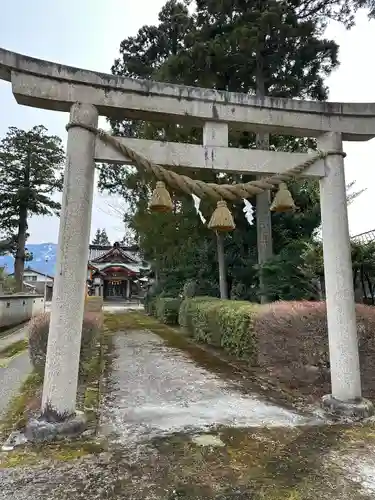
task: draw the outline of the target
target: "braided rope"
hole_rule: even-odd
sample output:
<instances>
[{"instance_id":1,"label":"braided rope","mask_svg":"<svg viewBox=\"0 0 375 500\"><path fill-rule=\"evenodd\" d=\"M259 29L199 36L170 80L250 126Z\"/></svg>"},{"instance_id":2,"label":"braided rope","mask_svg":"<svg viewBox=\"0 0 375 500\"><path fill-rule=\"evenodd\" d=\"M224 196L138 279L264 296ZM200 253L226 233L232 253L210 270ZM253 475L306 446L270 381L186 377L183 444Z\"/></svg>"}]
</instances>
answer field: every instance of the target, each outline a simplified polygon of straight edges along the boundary
<instances>
[{"instance_id":1,"label":"braided rope","mask_svg":"<svg viewBox=\"0 0 375 500\"><path fill-rule=\"evenodd\" d=\"M98 136L102 141L110 145L125 157L130 159L136 166L152 174L159 180L163 181L172 188L182 191L189 195L194 194L200 198L208 196L217 200L223 199L225 200L234 201L245 198L246 199L267 190L273 189L281 183L293 178L297 177L317 161L325 158L331 155L336 155L347 156L341 151L319 151L315 154L300 164L291 168L286 172L246 183L230 184L225 184L207 183L203 181L193 179L185 175L176 173L150 161L142 155L133 150L121 142L115 137L100 129L88 125L75 122L71 122L65 127L68 130L73 127L79 127L87 130Z\"/></svg>"}]
</instances>

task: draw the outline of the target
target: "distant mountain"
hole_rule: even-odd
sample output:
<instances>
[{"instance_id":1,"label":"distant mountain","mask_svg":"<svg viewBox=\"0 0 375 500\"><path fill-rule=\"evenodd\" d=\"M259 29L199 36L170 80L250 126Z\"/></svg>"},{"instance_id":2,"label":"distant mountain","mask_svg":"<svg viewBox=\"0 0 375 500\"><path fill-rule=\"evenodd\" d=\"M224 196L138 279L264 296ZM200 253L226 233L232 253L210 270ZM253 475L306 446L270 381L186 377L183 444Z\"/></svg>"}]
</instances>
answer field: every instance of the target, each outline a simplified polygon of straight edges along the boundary
<instances>
[{"instance_id":1,"label":"distant mountain","mask_svg":"<svg viewBox=\"0 0 375 500\"><path fill-rule=\"evenodd\" d=\"M33 260L25 263L25 267L29 266L39 272L54 276L55 272L57 244L53 243L41 243L39 244L27 244L27 250L33 254ZM0 256L0 267L5 267L7 272L11 274L14 270L14 256L6 255L4 256Z\"/></svg>"}]
</instances>

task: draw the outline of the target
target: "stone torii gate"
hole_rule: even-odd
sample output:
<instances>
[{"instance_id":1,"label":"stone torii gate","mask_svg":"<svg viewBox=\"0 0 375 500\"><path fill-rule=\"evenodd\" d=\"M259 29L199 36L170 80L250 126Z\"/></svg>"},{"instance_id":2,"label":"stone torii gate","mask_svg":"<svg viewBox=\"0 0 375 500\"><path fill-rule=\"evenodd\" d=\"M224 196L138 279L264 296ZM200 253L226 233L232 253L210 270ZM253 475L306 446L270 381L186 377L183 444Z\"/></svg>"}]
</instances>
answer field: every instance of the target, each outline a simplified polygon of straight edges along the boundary
<instances>
[{"instance_id":1,"label":"stone torii gate","mask_svg":"<svg viewBox=\"0 0 375 500\"><path fill-rule=\"evenodd\" d=\"M163 120L203 128L203 145L183 144L124 138L118 138L118 142L155 163L168 167L180 166L263 175L283 174L293 167L311 159L312 154L279 152L228 148L228 130L261 132L317 138L319 150L338 152L313 163L303 174L320 179L321 206L332 394L323 399L328 408L365 416L372 412L371 404L362 399L345 186L342 141L367 141L375 136L375 104L317 102L287 99L253 97L242 94L125 78L57 64L0 49L0 78L11 83L14 98L22 105L70 113L70 122L83 125L69 128L59 239L42 406L42 417L50 406L58 415L75 416L81 329L84 309L84 298L94 184L94 161L122 164L133 163L95 132L99 115L118 119Z\"/></svg>"}]
</instances>

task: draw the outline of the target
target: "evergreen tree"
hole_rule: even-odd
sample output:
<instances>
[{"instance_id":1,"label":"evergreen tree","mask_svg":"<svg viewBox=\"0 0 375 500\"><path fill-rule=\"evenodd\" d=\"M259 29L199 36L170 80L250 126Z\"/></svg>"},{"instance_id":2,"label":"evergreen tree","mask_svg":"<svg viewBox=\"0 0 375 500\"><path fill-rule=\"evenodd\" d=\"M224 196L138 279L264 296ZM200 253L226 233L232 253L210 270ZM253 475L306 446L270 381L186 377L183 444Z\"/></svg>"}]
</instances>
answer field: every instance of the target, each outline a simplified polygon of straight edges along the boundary
<instances>
[{"instance_id":1,"label":"evergreen tree","mask_svg":"<svg viewBox=\"0 0 375 500\"><path fill-rule=\"evenodd\" d=\"M125 229L123 238L121 240L121 245L123 246L130 247L136 245L136 241L134 231L133 231L127 226L125 226Z\"/></svg>"},{"instance_id":2,"label":"evergreen tree","mask_svg":"<svg viewBox=\"0 0 375 500\"><path fill-rule=\"evenodd\" d=\"M65 157L60 137L49 135L47 129L40 124L27 131L13 127L10 127L6 135L0 142L0 232L8 237L6 250L13 252L15 256L15 277L17 290L22 291L24 263L32 257L27 251L26 246L28 223L28 218L33 215L58 215L60 208L60 204L52 199L53 194L62 189L62 167Z\"/></svg>"},{"instance_id":3,"label":"evergreen tree","mask_svg":"<svg viewBox=\"0 0 375 500\"><path fill-rule=\"evenodd\" d=\"M105 228L101 229L97 229L97 230L94 237L91 244L105 246L109 246L110 244Z\"/></svg>"},{"instance_id":4,"label":"evergreen tree","mask_svg":"<svg viewBox=\"0 0 375 500\"><path fill-rule=\"evenodd\" d=\"M125 39L120 46L121 58L117 59L112 69L112 73L137 78L146 78L252 94L260 93L278 97L295 97L325 100L328 92L323 79L338 65L338 48L334 41L324 39L322 35L325 25L330 18L336 18L350 27L355 9L355 2L287 0L283 2L273 0L196 0L196 13L190 14L186 2L169 0L160 12L158 25L142 27L136 36ZM216 244L213 236L199 221L190 198L179 195L175 199L175 213L168 215L148 214L147 205L154 179L142 172L102 167L100 174L100 187L124 196L130 206L129 222L148 260L153 261L160 277L180 283L189 278L200 276L202 283L206 277L217 284ZM309 240L320 223L319 191L316 182L296 181L289 184L299 208L298 214L273 214L274 242L275 252L278 253L294 240ZM237 230L226 238L226 255L230 285L246 290L246 298L254 299L256 275L256 231L245 220L241 206L234 206ZM148 124L129 121L111 122L114 132L128 136L196 143L202 143L202 131L166 123ZM286 137L270 136L271 149L290 151L306 151L308 147L314 147L314 141ZM230 135L230 146L248 148L256 147L256 138L251 133ZM213 172L187 170L187 175L210 181L219 180ZM220 182L247 181L253 179L248 175L222 175ZM208 218L213 208L209 201L204 201L204 213Z\"/></svg>"}]
</instances>

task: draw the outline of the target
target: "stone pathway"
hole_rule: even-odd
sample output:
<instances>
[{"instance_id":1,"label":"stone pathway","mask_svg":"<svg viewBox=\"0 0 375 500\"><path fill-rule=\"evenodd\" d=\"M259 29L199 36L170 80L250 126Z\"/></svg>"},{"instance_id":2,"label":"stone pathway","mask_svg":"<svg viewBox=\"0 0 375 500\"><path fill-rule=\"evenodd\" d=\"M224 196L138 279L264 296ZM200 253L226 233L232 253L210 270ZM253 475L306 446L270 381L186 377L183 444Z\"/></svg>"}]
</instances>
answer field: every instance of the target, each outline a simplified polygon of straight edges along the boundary
<instances>
[{"instance_id":1,"label":"stone pathway","mask_svg":"<svg viewBox=\"0 0 375 500\"><path fill-rule=\"evenodd\" d=\"M31 366L27 351L19 354L7 362L5 366L0 366L0 417L2 416L8 405L11 399L18 391L22 383L31 372ZM9 335L0 339L0 351L17 342L25 339L27 335L27 331L25 325Z\"/></svg>"},{"instance_id":2,"label":"stone pathway","mask_svg":"<svg viewBox=\"0 0 375 500\"><path fill-rule=\"evenodd\" d=\"M213 426L240 427L262 427L291 426L318 423L316 418L309 419L289 410L270 404L254 395L244 394L241 388L200 367L184 352L167 346L161 338L150 332L136 331L118 335L115 339L115 347L118 358L114 361L111 379L111 393L106 402L103 417L103 425L124 445L130 442L137 442L170 435L177 432L205 432Z\"/></svg>"}]
</instances>

